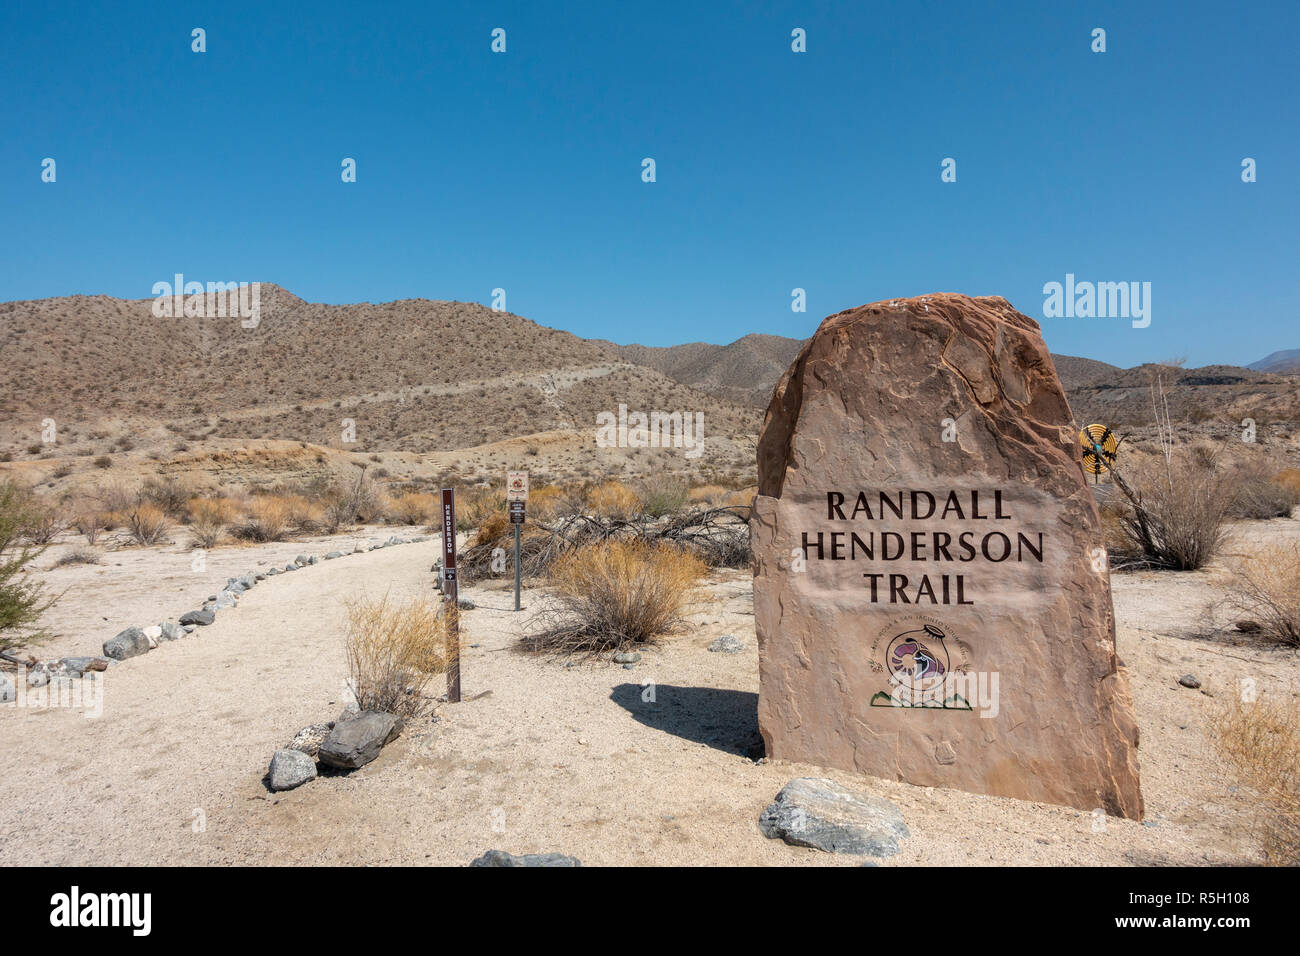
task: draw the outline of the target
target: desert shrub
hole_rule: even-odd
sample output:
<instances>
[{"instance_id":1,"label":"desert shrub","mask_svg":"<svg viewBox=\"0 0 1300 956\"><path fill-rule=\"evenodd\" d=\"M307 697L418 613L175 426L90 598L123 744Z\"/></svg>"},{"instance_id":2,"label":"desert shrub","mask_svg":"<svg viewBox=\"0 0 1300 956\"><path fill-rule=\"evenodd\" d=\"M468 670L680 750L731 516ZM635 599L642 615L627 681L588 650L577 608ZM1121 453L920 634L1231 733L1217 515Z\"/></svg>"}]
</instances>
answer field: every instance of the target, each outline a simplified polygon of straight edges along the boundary
<instances>
[{"instance_id":1,"label":"desert shrub","mask_svg":"<svg viewBox=\"0 0 1300 956\"><path fill-rule=\"evenodd\" d=\"M101 531L105 529L106 521L104 513L92 503L84 503L75 509L71 525L76 532L85 536L88 545L92 546L96 544Z\"/></svg>"},{"instance_id":2,"label":"desert shrub","mask_svg":"<svg viewBox=\"0 0 1300 956\"><path fill-rule=\"evenodd\" d=\"M727 488L718 484L709 484L689 489L688 499L692 502L707 505L714 505L719 504L725 500L729 493Z\"/></svg>"},{"instance_id":3,"label":"desert shrub","mask_svg":"<svg viewBox=\"0 0 1300 956\"><path fill-rule=\"evenodd\" d=\"M457 530L466 533L474 531L493 515L504 514L506 507L505 491L482 487L458 490L455 496ZM440 520L437 530L441 531Z\"/></svg>"},{"instance_id":4,"label":"desert shrub","mask_svg":"<svg viewBox=\"0 0 1300 956\"><path fill-rule=\"evenodd\" d=\"M111 457L106 455L101 455L94 459L93 464L96 468L105 469L112 467L113 462Z\"/></svg>"},{"instance_id":5,"label":"desert shrub","mask_svg":"<svg viewBox=\"0 0 1300 956\"><path fill-rule=\"evenodd\" d=\"M302 495L287 495L282 497L287 511L287 519L292 530L297 533L308 534L319 532L324 524L324 506Z\"/></svg>"},{"instance_id":6,"label":"desert shrub","mask_svg":"<svg viewBox=\"0 0 1300 956\"><path fill-rule=\"evenodd\" d=\"M156 506L171 518L180 520L188 516L192 491L179 479L173 478L150 478L145 481L140 491L140 496L146 501Z\"/></svg>"},{"instance_id":7,"label":"desert shrub","mask_svg":"<svg viewBox=\"0 0 1300 956\"><path fill-rule=\"evenodd\" d=\"M1261 633L1270 639L1293 646L1300 646L1300 546L1274 547L1244 557L1233 572L1234 588L1226 601L1230 607L1259 623Z\"/></svg>"},{"instance_id":8,"label":"desert shrub","mask_svg":"<svg viewBox=\"0 0 1300 956\"><path fill-rule=\"evenodd\" d=\"M34 501L30 490L5 479L0 484L0 653L45 639L49 635L35 626L44 610L55 600L45 595L43 585L24 572L27 566L44 552L44 547L33 547L21 543L28 540L30 517Z\"/></svg>"},{"instance_id":9,"label":"desert shrub","mask_svg":"<svg viewBox=\"0 0 1300 956\"><path fill-rule=\"evenodd\" d=\"M1195 570L1208 564L1221 549L1226 538L1226 523L1235 493L1232 476L1212 467L1206 467L1175 450L1171 457L1141 463L1129 476L1140 507L1125 499L1116 499L1121 509L1120 524L1126 545L1111 557L1113 566L1136 565L1174 570Z\"/></svg>"},{"instance_id":10,"label":"desert shrub","mask_svg":"<svg viewBox=\"0 0 1300 956\"><path fill-rule=\"evenodd\" d=\"M145 546L161 543L165 538L168 528L167 518L160 508L142 500L124 512L122 522L131 540L140 545Z\"/></svg>"},{"instance_id":11,"label":"desert shrub","mask_svg":"<svg viewBox=\"0 0 1300 956\"><path fill-rule=\"evenodd\" d=\"M657 476L642 483L640 495L642 501L641 512L655 518L679 511L686 502L689 489L687 482L679 478L671 476Z\"/></svg>"},{"instance_id":12,"label":"desert shrub","mask_svg":"<svg viewBox=\"0 0 1300 956\"><path fill-rule=\"evenodd\" d=\"M1216 718L1213 728L1217 748L1256 796L1258 834L1266 861L1271 865L1300 866L1300 702L1292 697L1283 701L1267 700L1245 703L1238 698Z\"/></svg>"},{"instance_id":13,"label":"desert shrub","mask_svg":"<svg viewBox=\"0 0 1300 956\"><path fill-rule=\"evenodd\" d=\"M62 514L62 510L56 503L38 498L33 495L28 505L26 538L31 544L42 546L50 544L67 526Z\"/></svg>"},{"instance_id":14,"label":"desert shrub","mask_svg":"<svg viewBox=\"0 0 1300 956\"><path fill-rule=\"evenodd\" d=\"M251 501L247 514L231 526L231 534L240 540L260 543L283 540L290 528L291 505L283 498L278 496L258 496Z\"/></svg>"},{"instance_id":15,"label":"desert shrub","mask_svg":"<svg viewBox=\"0 0 1300 956\"><path fill-rule=\"evenodd\" d=\"M480 525L475 533L474 545L480 545L497 542L507 536L511 526L505 513L496 512L489 515Z\"/></svg>"},{"instance_id":16,"label":"desert shrub","mask_svg":"<svg viewBox=\"0 0 1300 956\"><path fill-rule=\"evenodd\" d=\"M188 502L188 513L195 546L203 548L213 548L219 542L226 529L240 515L236 503L226 498L209 498L195 497Z\"/></svg>"},{"instance_id":17,"label":"desert shrub","mask_svg":"<svg viewBox=\"0 0 1300 956\"><path fill-rule=\"evenodd\" d=\"M1289 517L1293 508L1300 503L1300 484L1288 485L1264 466L1257 463L1237 468L1233 476L1234 494L1229 513L1231 517L1245 519L1265 519L1279 517Z\"/></svg>"},{"instance_id":18,"label":"desert shrub","mask_svg":"<svg viewBox=\"0 0 1300 956\"><path fill-rule=\"evenodd\" d=\"M630 518L642 509L641 497L631 488L619 481L606 481L591 488L586 495L586 505L591 512L599 516L623 519Z\"/></svg>"},{"instance_id":19,"label":"desert shrub","mask_svg":"<svg viewBox=\"0 0 1300 956\"><path fill-rule=\"evenodd\" d=\"M345 645L350 685L360 707L394 714L404 718L417 717L427 709L426 685L432 677L445 671L448 658L447 643L454 635L436 604L420 597L401 604L385 594L381 599L358 598L347 603L348 625Z\"/></svg>"},{"instance_id":20,"label":"desert shrub","mask_svg":"<svg viewBox=\"0 0 1300 956\"><path fill-rule=\"evenodd\" d=\"M370 523L382 518L386 504L383 492L366 473L362 468L353 482L332 484L322 493L323 505L322 519L326 531L332 534L344 527L359 523Z\"/></svg>"},{"instance_id":21,"label":"desert shrub","mask_svg":"<svg viewBox=\"0 0 1300 956\"><path fill-rule=\"evenodd\" d=\"M548 520L562 512L565 495L563 489L556 485L544 485L530 489L527 505L527 512L530 518L534 518L538 520Z\"/></svg>"},{"instance_id":22,"label":"desert shrub","mask_svg":"<svg viewBox=\"0 0 1300 956\"><path fill-rule=\"evenodd\" d=\"M684 609L698 597L698 581L707 570L701 559L669 543L634 540L603 540L567 552L555 560L550 569L549 582L554 589L558 607L538 616L535 632L524 639L534 649L595 652L649 642L683 624Z\"/></svg>"},{"instance_id":23,"label":"desert shrub","mask_svg":"<svg viewBox=\"0 0 1300 956\"><path fill-rule=\"evenodd\" d=\"M1290 468L1284 469L1273 477L1274 482L1287 489L1300 498L1300 469Z\"/></svg>"},{"instance_id":24,"label":"desert shrub","mask_svg":"<svg viewBox=\"0 0 1300 956\"><path fill-rule=\"evenodd\" d=\"M90 547L77 547L59 557L55 562L54 567L60 567L83 564L102 564L101 554Z\"/></svg>"},{"instance_id":25,"label":"desert shrub","mask_svg":"<svg viewBox=\"0 0 1300 956\"><path fill-rule=\"evenodd\" d=\"M438 500L432 493L408 492L393 498L389 511L392 518L399 523L407 525L420 525L431 521L438 513Z\"/></svg>"}]
</instances>

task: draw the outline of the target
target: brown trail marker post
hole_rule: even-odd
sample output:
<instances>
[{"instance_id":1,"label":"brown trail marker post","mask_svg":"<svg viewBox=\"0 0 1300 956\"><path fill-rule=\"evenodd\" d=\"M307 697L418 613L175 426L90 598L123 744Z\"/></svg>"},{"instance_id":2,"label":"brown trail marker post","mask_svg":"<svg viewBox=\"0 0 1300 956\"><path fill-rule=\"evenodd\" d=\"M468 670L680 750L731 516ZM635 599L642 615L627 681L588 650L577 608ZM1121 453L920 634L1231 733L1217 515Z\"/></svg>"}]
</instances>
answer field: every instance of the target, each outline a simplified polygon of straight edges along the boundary
<instances>
[{"instance_id":1,"label":"brown trail marker post","mask_svg":"<svg viewBox=\"0 0 1300 956\"><path fill-rule=\"evenodd\" d=\"M528 472L508 472L507 481L507 491L509 519L514 531L514 573L515 577L514 596L514 608L516 612L520 610L521 568L521 529L525 521L525 508L528 495Z\"/></svg>"},{"instance_id":2,"label":"brown trail marker post","mask_svg":"<svg viewBox=\"0 0 1300 956\"><path fill-rule=\"evenodd\" d=\"M1099 513L1085 476L1068 402L1038 325L1001 298L943 294L864 305L826 318L774 390L758 445L758 487L750 526L755 565L754 602L760 662L759 724L769 757L828 766L908 783L1058 804L1135 819L1144 815L1137 760L1138 728L1126 670L1116 655L1114 614Z\"/></svg>"},{"instance_id":3,"label":"brown trail marker post","mask_svg":"<svg viewBox=\"0 0 1300 956\"><path fill-rule=\"evenodd\" d=\"M454 489L442 489L442 504L444 600L448 602L445 612L450 615L446 641L448 702L457 703L461 700L459 642L459 613L456 559L456 529L454 495Z\"/></svg>"}]
</instances>

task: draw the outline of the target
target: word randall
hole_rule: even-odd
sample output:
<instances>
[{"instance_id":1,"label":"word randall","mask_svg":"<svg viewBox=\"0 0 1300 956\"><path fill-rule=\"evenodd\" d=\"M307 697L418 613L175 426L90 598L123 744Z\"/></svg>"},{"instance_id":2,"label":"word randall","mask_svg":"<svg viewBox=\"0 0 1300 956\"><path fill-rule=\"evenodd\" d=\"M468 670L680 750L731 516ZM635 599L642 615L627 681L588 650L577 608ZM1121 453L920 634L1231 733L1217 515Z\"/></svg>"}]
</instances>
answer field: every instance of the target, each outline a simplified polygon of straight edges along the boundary
<instances>
[{"instance_id":1,"label":"word randall","mask_svg":"<svg viewBox=\"0 0 1300 956\"><path fill-rule=\"evenodd\" d=\"M183 274L174 274L173 282L161 281L154 284L151 291L155 298L152 308L154 318L173 317L204 317L209 318L240 317L243 329L256 329L260 323L260 282L209 282L205 285L199 282L185 282Z\"/></svg>"},{"instance_id":2,"label":"word randall","mask_svg":"<svg viewBox=\"0 0 1300 956\"><path fill-rule=\"evenodd\" d=\"M694 413L694 422L690 412L629 412L626 404L619 404L617 416L611 412L600 412L597 416L596 445L602 448L624 447L643 448L686 448L686 458L698 458L703 452L703 439L704 418L703 412Z\"/></svg>"},{"instance_id":3,"label":"word randall","mask_svg":"<svg viewBox=\"0 0 1300 956\"><path fill-rule=\"evenodd\" d=\"M1074 274L1066 274L1064 285L1054 281L1044 284L1042 292L1046 296L1043 315L1047 318L1075 317L1086 318L1132 318L1132 328L1147 328L1151 321L1151 282L1076 282Z\"/></svg>"}]
</instances>

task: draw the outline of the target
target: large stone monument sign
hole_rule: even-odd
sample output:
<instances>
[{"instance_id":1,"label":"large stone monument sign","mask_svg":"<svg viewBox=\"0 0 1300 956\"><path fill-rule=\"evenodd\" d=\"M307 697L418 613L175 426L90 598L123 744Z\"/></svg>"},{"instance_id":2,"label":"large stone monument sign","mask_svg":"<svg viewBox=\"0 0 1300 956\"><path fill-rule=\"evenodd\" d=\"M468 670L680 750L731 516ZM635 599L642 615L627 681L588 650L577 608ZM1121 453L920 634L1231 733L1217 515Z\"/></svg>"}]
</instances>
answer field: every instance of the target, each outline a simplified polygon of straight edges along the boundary
<instances>
[{"instance_id":1,"label":"large stone monument sign","mask_svg":"<svg viewBox=\"0 0 1300 956\"><path fill-rule=\"evenodd\" d=\"M1076 427L1039 326L1000 298L937 295L868 305L827 318L780 382L768 409L758 449L759 486L750 530L755 554L755 610L760 653L759 723L769 756L850 770L906 782L1060 804L1134 818L1143 815L1136 753L1138 734L1127 677L1116 656L1113 611L1099 517L1080 463Z\"/></svg>"}]
</instances>

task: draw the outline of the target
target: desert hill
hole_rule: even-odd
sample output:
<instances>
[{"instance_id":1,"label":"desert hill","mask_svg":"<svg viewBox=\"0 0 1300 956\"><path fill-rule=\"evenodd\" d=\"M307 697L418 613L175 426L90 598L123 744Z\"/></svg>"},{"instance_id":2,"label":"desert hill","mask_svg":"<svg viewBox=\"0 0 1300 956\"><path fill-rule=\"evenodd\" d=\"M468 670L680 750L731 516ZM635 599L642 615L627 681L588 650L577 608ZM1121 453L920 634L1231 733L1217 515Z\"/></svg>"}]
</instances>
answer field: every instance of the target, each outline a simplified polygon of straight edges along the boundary
<instances>
[{"instance_id":1,"label":"desert hill","mask_svg":"<svg viewBox=\"0 0 1300 956\"><path fill-rule=\"evenodd\" d=\"M523 451L536 471L559 478L683 469L744 482L752 471L752 448L773 388L804 342L791 338L753 333L726 345L700 343L658 348L586 339L474 303L416 300L340 305L309 303L280 287L263 283L257 327L245 328L231 306L228 315L156 317L153 299L78 296L0 303L0 460L39 466L32 477L59 480L59 473L131 464L163 471L179 460L215 475L229 471L232 450L256 447L283 458L282 441L320 448L328 463L391 460L404 473L417 474L420 461L452 467L450 452L494 474ZM1212 366L1167 371L1172 414L1179 420L1222 424L1250 417L1262 423L1300 419L1300 379L1270 371ZM1138 429L1152 420L1148 381L1156 366L1121 369L1096 360L1060 355L1054 357L1077 419ZM598 449L590 438L600 412L616 413L621 404L634 411L703 413L707 454L686 461L680 449ZM48 419L56 425L57 442L42 441Z\"/></svg>"},{"instance_id":2,"label":"desert hill","mask_svg":"<svg viewBox=\"0 0 1300 956\"><path fill-rule=\"evenodd\" d=\"M1285 374L1300 373L1300 349L1292 349L1275 351L1257 362L1250 364L1247 368L1258 371Z\"/></svg>"}]
</instances>

